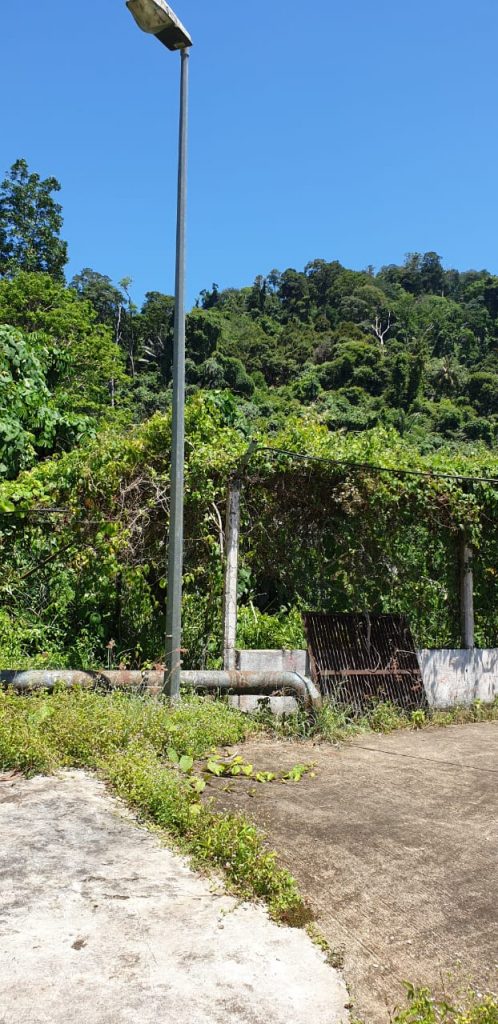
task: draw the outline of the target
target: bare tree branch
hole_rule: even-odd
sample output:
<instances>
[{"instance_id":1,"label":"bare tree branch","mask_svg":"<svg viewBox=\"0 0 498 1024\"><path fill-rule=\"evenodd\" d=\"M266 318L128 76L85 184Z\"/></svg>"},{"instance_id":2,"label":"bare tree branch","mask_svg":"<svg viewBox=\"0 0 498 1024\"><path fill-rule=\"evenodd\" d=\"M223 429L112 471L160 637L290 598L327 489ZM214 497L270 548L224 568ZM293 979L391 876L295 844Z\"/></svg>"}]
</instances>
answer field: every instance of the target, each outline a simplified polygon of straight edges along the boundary
<instances>
[{"instance_id":1,"label":"bare tree branch","mask_svg":"<svg viewBox=\"0 0 498 1024\"><path fill-rule=\"evenodd\" d=\"M385 347L385 339L393 326L391 316L391 312L389 311L386 325L383 323L381 318L377 315L376 315L374 324L369 325L376 338L379 340L381 347Z\"/></svg>"}]
</instances>

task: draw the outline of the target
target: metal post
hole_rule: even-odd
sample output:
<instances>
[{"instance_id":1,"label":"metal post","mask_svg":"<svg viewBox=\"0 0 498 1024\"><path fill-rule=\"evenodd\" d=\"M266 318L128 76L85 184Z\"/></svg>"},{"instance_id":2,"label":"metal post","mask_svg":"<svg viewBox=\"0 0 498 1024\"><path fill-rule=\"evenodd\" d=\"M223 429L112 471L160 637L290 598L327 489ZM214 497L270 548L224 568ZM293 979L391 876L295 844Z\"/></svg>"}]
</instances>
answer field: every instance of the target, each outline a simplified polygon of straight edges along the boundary
<instances>
[{"instance_id":1,"label":"metal post","mask_svg":"<svg viewBox=\"0 0 498 1024\"><path fill-rule=\"evenodd\" d=\"M164 693L173 700L177 700L180 693L182 620L181 613L182 596L183 544L185 399L185 244L186 210L189 52L188 49L181 49L180 120L176 260L173 383L172 429L170 488L170 515L168 557L168 577Z\"/></svg>"},{"instance_id":2,"label":"metal post","mask_svg":"<svg viewBox=\"0 0 498 1024\"><path fill-rule=\"evenodd\" d=\"M228 495L226 529L226 555L224 597L224 670L233 672L236 668L237 601L238 593L238 572L240 525L240 507L242 482L239 477L230 482Z\"/></svg>"},{"instance_id":3,"label":"metal post","mask_svg":"<svg viewBox=\"0 0 498 1024\"><path fill-rule=\"evenodd\" d=\"M464 649L472 650L475 645L473 578L473 550L466 536L463 532L460 538L460 598L462 642Z\"/></svg>"}]
</instances>

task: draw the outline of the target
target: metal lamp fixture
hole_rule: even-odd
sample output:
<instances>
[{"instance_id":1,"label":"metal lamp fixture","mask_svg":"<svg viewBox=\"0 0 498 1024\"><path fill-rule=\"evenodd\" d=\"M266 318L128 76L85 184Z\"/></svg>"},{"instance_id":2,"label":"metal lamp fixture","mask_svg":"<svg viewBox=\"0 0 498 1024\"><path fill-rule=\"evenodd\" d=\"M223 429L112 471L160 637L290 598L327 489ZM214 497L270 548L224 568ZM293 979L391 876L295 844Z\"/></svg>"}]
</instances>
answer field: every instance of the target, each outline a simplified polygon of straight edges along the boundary
<instances>
[{"instance_id":1,"label":"metal lamp fixture","mask_svg":"<svg viewBox=\"0 0 498 1024\"><path fill-rule=\"evenodd\" d=\"M174 12L164 0L127 0L127 6L141 29L145 32L155 35L169 50L181 50L189 47L193 44L191 37Z\"/></svg>"}]
</instances>

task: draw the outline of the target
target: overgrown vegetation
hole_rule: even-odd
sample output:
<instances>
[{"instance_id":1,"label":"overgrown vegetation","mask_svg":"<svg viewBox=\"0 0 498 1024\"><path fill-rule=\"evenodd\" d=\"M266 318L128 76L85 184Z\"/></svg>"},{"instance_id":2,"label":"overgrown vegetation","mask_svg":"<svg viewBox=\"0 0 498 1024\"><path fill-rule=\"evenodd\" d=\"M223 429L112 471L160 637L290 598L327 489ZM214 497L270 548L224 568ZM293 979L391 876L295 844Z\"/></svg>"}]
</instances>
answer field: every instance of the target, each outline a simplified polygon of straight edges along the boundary
<instances>
[{"instance_id":1,"label":"overgrown vegetation","mask_svg":"<svg viewBox=\"0 0 498 1024\"><path fill-rule=\"evenodd\" d=\"M328 701L312 712L301 709L294 713L277 718L265 705L254 715L254 722L281 738L292 739L314 739L334 743L345 742L359 735L370 732L385 733L406 729L415 730L489 721L498 721L498 697L491 704L476 700L470 706L459 706L445 710L423 709L408 712L388 702L375 703L369 712L360 716L352 709L348 709Z\"/></svg>"},{"instance_id":2,"label":"overgrown vegetation","mask_svg":"<svg viewBox=\"0 0 498 1024\"><path fill-rule=\"evenodd\" d=\"M495 646L498 628L496 519L498 490L484 478L494 471L494 453L484 451L471 462L463 456L423 458L396 435L375 431L359 435L332 434L322 424L289 418L286 428L272 438L259 438L287 450L398 468L443 469L480 473L484 480L468 491L456 481L382 475L332 463L309 466L262 450L254 455L244 493L240 581L241 606L239 643L244 646L302 646L301 609L407 612L419 646L459 646L458 549L461 526L465 526L475 543L476 639L478 646ZM107 644L114 642L113 664L129 666L152 665L161 660L166 589L166 549L169 505L168 456L170 441L170 416L157 414L140 426L123 430L101 423L96 437L0 485L0 543L1 573L0 658L3 666L93 667L107 663ZM200 393L191 398L187 410L184 633L185 667L219 666L223 580L223 525L228 478L247 446L247 439L230 421L225 397ZM60 508L58 513L44 515L43 508Z\"/></svg>"},{"instance_id":3,"label":"overgrown vegetation","mask_svg":"<svg viewBox=\"0 0 498 1024\"><path fill-rule=\"evenodd\" d=\"M303 270L273 271L246 289L205 290L188 318L184 645L185 667L216 667L220 664L224 517L228 481L252 439L258 446L247 467L243 501L239 644L246 647L302 646L301 609L408 613L419 646L459 646L457 550L462 529L475 545L476 645L495 646L498 629L496 404L498 392L498 279L486 271L446 271L435 253L411 254L403 265L353 273L336 262L314 261ZM129 279L118 284L87 267L67 286L63 271L67 257L55 179L42 180L18 160L0 190L0 666L98 667L102 665L147 666L162 661L168 519L173 303L171 297L150 291L139 310L133 303ZM440 472L478 478L475 483L432 476ZM419 471L423 476L402 476L400 470Z\"/></svg>"},{"instance_id":4,"label":"overgrown vegetation","mask_svg":"<svg viewBox=\"0 0 498 1024\"><path fill-rule=\"evenodd\" d=\"M303 922L309 917L290 874L278 865L276 854L268 850L261 832L241 816L217 813L200 795L203 787L192 785L193 775L181 770L177 760L184 757L190 770L192 760L214 755L217 748L238 742L257 726L250 719L231 709L223 702L212 702L192 697L176 708L149 700L117 693L105 694L76 690L71 692L61 689L50 696L43 692L24 698L0 690L0 770L18 769L28 774L49 773L61 768L75 767L97 770L143 818L164 828L173 839L199 863L222 870L231 888L242 897L265 899L274 917L294 924ZM168 756L174 743L175 758Z\"/></svg>"}]
</instances>

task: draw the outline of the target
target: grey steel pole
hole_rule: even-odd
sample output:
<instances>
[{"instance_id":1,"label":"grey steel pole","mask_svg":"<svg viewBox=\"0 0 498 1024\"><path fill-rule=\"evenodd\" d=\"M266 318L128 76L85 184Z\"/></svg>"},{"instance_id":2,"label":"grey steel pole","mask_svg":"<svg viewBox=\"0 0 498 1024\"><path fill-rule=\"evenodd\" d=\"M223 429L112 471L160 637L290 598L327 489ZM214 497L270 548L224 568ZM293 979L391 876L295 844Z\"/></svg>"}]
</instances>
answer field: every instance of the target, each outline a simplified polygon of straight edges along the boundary
<instances>
[{"instance_id":1,"label":"grey steel pole","mask_svg":"<svg viewBox=\"0 0 498 1024\"><path fill-rule=\"evenodd\" d=\"M225 670L232 671L236 669L236 646L238 599L238 574L241 502L242 478L236 478L230 481L228 495L226 523L226 554L223 611L224 631L223 653L224 665Z\"/></svg>"},{"instance_id":2,"label":"grey steel pole","mask_svg":"<svg viewBox=\"0 0 498 1024\"><path fill-rule=\"evenodd\" d=\"M184 484L185 395L185 254L187 167L188 101L189 50L181 49L181 62L180 118L177 221L173 379L172 431L170 486L170 516L168 554L168 575L164 693L173 701L178 700L180 691L182 642L182 607Z\"/></svg>"},{"instance_id":3,"label":"grey steel pole","mask_svg":"<svg viewBox=\"0 0 498 1024\"><path fill-rule=\"evenodd\" d=\"M474 594L473 559L473 549L466 534L462 532L460 536L460 599L461 621L462 645L464 649L473 650L475 646Z\"/></svg>"}]
</instances>

